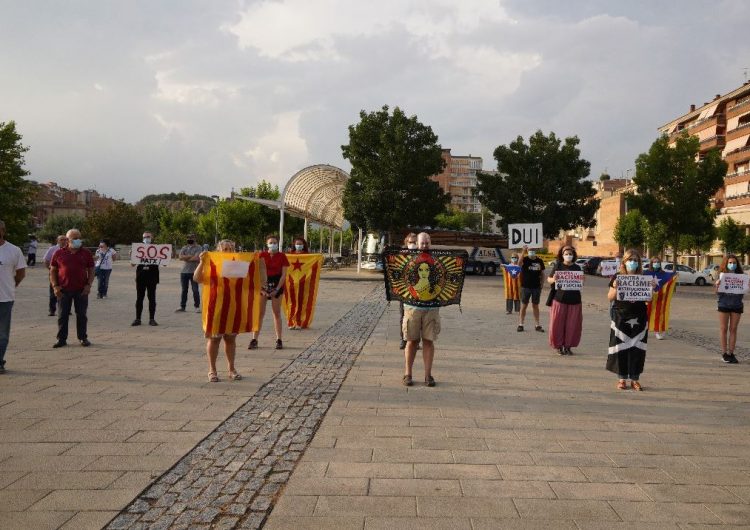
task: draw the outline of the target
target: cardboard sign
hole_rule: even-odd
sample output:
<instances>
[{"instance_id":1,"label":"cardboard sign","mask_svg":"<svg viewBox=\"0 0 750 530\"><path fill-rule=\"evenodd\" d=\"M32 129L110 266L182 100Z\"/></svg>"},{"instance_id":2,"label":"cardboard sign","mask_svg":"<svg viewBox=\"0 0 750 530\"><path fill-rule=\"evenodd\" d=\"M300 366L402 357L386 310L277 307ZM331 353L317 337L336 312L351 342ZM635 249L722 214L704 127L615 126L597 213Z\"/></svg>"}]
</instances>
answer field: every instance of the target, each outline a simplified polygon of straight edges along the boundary
<instances>
[{"instance_id":1,"label":"cardboard sign","mask_svg":"<svg viewBox=\"0 0 750 530\"><path fill-rule=\"evenodd\" d=\"M224 260L223 259L221 272L221 276L225 278L245 278L248 274L250 262L246 261Z\"/></svg>"},{"instance_id":2,"label":"cardboard sign","mask_svg":"<svg viewBox=\"0 0 750 530\"><path fill-rule=\"evenodd\" d=\"M744 274L726 273L720 273L719 280L719 285L718 292L722 293L739 294L743 294L747 292L750 287L750 277Z\"/></svg>"},{"instance_id":3,"label":"cardboard sign","mask_svg":"<svg viewBox=\"0 0 750 530\"><path fill-rule=\"evenodd\" d=\"M556 289L570 291L582 291L584 274L582 271L567 271L559 270L554 272L555 278Z\"/></svg>"},{"instance_id":4,"label":"cardboard sign","mask_svg":"<svg viewBox=\"0 0 750 530\"><path fill-rule=\"evenodd\" d=\"M133 243L131 249L131 256L130 263L137 265L157 265L166 266L171 262L172 252L172 244L155 244Z\"/></svg>"},{"instance_id":5,"label":"cardboard sign","mask_svg":"<svg viewBox=\"0 0 750 530\"><path fill-rule=\"evenodd\" d=\"M603 261L600 263L601 271L601 275L605 277L610 277L616 274L618 270L619 266L619 262L615 261Z\"/></svg>"},{"instance_id":6,"label":"cardboard sign","mask_svg":"<svg viewBox=\"0 0 750 530\"><path fill-rule=\"evenodd\" d=\"M617 300L630 302L641 301L651 301L653 293L652 288L653 277L646 275L621 275L616 278L617 288Z\"/></svg>"},{"instance_id":7,"label":"cardboard sign","mask_svg":"<svg viewBox=\"0 0 750 530\"><path fill-rule=\"evenodd\" d=\"M508 224L508 244L509 248L520 248L527 246L531 249L543 248L543 226L541 222L534 224Z\"/></svg>"}]
</instances>

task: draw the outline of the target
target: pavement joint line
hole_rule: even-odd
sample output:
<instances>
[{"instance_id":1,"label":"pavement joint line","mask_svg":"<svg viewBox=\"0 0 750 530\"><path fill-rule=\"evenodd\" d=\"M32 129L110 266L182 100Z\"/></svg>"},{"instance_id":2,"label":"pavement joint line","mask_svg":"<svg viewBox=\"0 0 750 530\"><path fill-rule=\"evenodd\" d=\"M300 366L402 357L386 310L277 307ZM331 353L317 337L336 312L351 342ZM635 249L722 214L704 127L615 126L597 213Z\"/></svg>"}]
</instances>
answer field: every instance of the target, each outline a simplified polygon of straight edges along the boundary
<instances>
[{"instance_id":1,"label":"pavement joint line","mask_svg":"<svg viewBox=\"0 0 750 530\"><path fill-rule=\"evenodd\" d=\"M261 528L283 491L285 485L313 438L358 356L387 307L382 285L377 285L352 308L174 465L146 488L104 527L111 530L146 528L186 528L195 526Z\"/></svg>"}]
</instances>

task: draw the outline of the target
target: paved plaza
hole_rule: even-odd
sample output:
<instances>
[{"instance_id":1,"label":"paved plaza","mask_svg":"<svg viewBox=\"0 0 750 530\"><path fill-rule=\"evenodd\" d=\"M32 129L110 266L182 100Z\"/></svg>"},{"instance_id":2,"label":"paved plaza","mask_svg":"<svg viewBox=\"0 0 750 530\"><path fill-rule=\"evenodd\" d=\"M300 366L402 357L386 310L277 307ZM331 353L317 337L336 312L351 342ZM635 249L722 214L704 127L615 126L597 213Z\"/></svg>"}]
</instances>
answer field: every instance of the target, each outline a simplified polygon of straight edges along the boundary
<instances>
[{"instance_id":1,"label":"paved plaza","mask_svg":"<svg viewBox=\"0 0 750 530\"><path fill-rule=\"evenodd\" d=\"M467 277L462 305L441 309L443 331L436 346L435 388L402 386L403 354L398 348L398 305L385 305L377 276L341 271L323 273L314 329L285 332L285 350L274 351L270 316L266 319L258 350L238 349L237 368L245 378L230 382L220 353L218 384L209 384L199 314L175 312L179 297L178 267L163 270L157 309L158 327L130 327L135 296L132 268L116 264L108 299L89 302L91 348L83 348L71 339L67 348L53 350L56 320L47 316L45 269L32 269L18 291L6 374L0 377L0 528L321 528L456 528L750 528L750 328L741 322L737 366L719 362L715 301L710 288L680 287L673 301L673 332L665 341L650 340L641 393L615 390L616 377L604 369L609 330L603 278L586 278L583 342L573 357L558 357L547 345L547 335L533 331L529 314L525 333L516 332L517 317L505 315L501 278ZM413 378L423 379L419 353ZM549 327L546 307L541 322Z\"/></svg>"}]
</instances>

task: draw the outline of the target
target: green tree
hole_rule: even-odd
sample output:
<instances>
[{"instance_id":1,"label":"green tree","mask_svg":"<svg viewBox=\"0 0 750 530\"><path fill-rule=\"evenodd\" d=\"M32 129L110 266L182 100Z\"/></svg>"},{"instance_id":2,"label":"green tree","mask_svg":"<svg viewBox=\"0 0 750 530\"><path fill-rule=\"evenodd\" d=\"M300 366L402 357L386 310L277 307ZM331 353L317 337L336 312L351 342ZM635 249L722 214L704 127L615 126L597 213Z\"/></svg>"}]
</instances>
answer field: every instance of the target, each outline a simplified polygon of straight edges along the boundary
<instances>
[{"instance_id":1,"label":"green tree","mask_svg":"<svg viewBox=\"0 0 750 530\"><path fill-rule=\"evenodd\" d=\"M76 228L82 231L85 221L83 216L73 214L73 215L62 214L52 216L48 218L40 231L38 235L40 240L45 241L50 243L54 243L59 235L64 235L70 228Z\"/></svg>"},{"instance_id":2,"label":"green tree","mask_svg":"<svg viewBox=\"0 0 750 530\"><path fill-rule=\"evenodd\" d=\"M649 255L662 255L665 247L668 242L668 238L666 226L661 222L652 223L646 220L645 225L645 234L646 244L649 250Z\"/></svg>"},{"instance_id":3,"label":"green tree","mask_svg":"<svg viewBox=\"0 0 750 530\"><path fill-rule=\"evenodd\" d=\"M580 157L578 137L565 138L564 143L552 132L546 137L541 130L530 136L528 145L521 136L507 146L503 145L497 147L494 152L498 170L497 174L478 173L477 191L483 204L500 217L498 226L514 223L542 223L545 237L556 237L560 230L568 230L580 226L589 228L595 225L595 215L599 204L593 184L586 179L590 172L590 163Z\"/></svg>"},{"instance_id":4,"label":"green tree","mask_svg":"<svg viewBox=\"0 0 750 530\"><path fill-rule=\"evenodd\" d=\"M165 210L159 218L158 242L165 243L171 243L174 247L182 246L185 242L189 234L196 232L198 216L196 212L188 205L183 204L181 208L175 211Z\"/></svg>"},{"instance_id":5,"label":"green tree","mask_svg":"<svg viewBox=\"0 0 750 530\"><path fill-rule=\"evenodd\" d=\"M438 214L435 219L435 223L440 227L452 230L462 230L467 229L473 231L479 231L481 226L481 214L465 212L458 210L451 210L450 212Z\"/></svg>"},{"instance_id":6,"label":"green tree","mask_svg":"<svg viewBox=\"0 0 750 530\"><path fill-rule=\"evenodd\" d=\"M15 121L0 122L0 219L4 221L6 226L6 239L20 245L27 241L30 226L32 199L36 191L34 186L24 178L30 173L24 168L24 154L29 150L21 142L22 136L17 132Z\"/></svg>"},{"instance_id":7,"label":"green tree","mask_svg":"<svg viewBox=\"0 0 750 530\"><path fill-rule=\"evenodd\" d=\"M132 205L122 202L117 202L105 210L91 213L86 219L84 224L83 235L90 244L103 239L109 239L110 245L125 244L140 241L144 228L144 222L141 213Z\"/></svg>"},{"instance_id":8,"label":"green tree","mask_svg":"<svg viewBox=\"0 0 750 530\"><path fill-rule=\"evenodd\" d=\"M731 216L722 220L717 230L717 237L722 241L725 252L730 253L744 253L745 231Z\"/></svg>"},{"instance_id":9,"label":"green tree","mask_svg":"<svg viewBox=\"0 0 750 530\"><path fill-rule=\"evenodd\" d=\"M699 161L699 139L685 132L676 139L674 147L670 147L670 139L665 135L654 141L648 152L640 155L636 161L636 174L633 180L637 191L626 198L630 205L640 210L650 223L663 223L668 241L672 244L675 256L680 251L680 236L691 235L701 238L712 231L715 213L710 207L710 200L723 185L727 167L718 150L711 150Z\"/></svg>"},{"instance_id":10,"label":"green tree","mask_svg":"<svg viewBox=\"0 0 750 530\"><path fill-rule=\"evenodd\" d=\"M634 248L641 249L646 241L646 226L647 222L639 210L631 210L619 218L614 229L614 240L621 246L627 248Z\"/></svg>"},{"instance_id":11,"label":"green tree","mask_svg":"<svg viewBox=\"0 0 750 530\"><path fill-rule=\"evenodd\" d=\"M341 146L343 155L352 165L351 178L347 181L343 195L344 216L354 225L358 227L391 232L411 226L431 225L437 214L444 212L450 199L430 177L441 172L445 164L437 137L430 127L419 122L416 116L409 117L397 106L391 114L387 105L378 112L360 112L360 123L349 126L349 144Z\"/></svg>"}]
</instances>

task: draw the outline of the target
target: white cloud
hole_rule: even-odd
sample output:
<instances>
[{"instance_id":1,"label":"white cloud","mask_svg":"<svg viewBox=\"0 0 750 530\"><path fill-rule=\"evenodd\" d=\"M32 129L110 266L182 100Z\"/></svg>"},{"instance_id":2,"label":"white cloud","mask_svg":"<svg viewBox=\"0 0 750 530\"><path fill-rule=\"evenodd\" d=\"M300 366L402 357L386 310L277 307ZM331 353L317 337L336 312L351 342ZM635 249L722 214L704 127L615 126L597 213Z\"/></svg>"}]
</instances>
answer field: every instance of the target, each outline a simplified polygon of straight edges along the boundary
<instances>
[{"instance_id":1,"label":"white cloud","mask_svg":"<svg viewBox=\"0 0 750 530\"><path fill-rule=\"evenodd\" d=\"M241 155L232 154L233 163L238 167L250 167L258 179L263 178L281 185L298 170L308 164L308 149L306 140L300 135L300 121L301 113L297 111L291 111L280 114L276 118L275 128L262 136L250 147L245 150Z\"/></svg>"}]
</instances>

